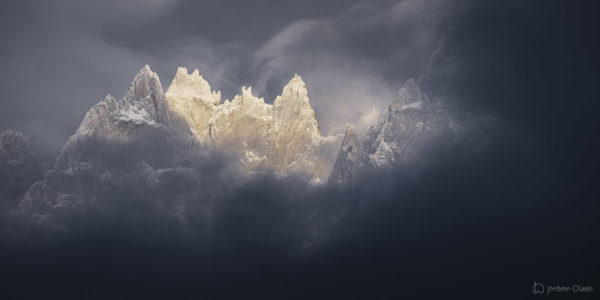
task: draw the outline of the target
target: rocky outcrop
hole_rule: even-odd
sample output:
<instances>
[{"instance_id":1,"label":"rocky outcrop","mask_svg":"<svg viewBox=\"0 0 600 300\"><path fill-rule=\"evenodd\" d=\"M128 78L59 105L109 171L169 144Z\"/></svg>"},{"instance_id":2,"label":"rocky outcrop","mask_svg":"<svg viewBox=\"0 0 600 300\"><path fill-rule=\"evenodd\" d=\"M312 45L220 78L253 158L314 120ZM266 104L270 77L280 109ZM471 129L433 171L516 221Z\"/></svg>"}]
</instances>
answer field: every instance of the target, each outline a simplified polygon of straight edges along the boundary
<instances>
[{"instance_id":1,"label":"rocky outcrop","mask_svg":"<svg viewBox=\"0 0 600 300\"><path fill-rule=\"evenodd\" d=\"M336 150L342 137L324 137L321 133L314 111L310 103L305 83L300 76L295 75L284 88L281 95L277 97L272 105L265 103L264 99L254 96L250 87L243 87L240 95L220 103L220 92L212 91L209 84L194 70L190 75L186 68L179 68L175 77L166 94L169 106L173 113L188 124L200 144L229 151L240 157L242 163L249 170L265 169L277 172L288 172L305 173L315 182L325 181L331 170Z\"/></svg>"},{"instance_id":2,"label":"rocky outcrop","mask_svg":"<svg viewBox=\"0 0 600 300\"><path fill-rule=\"evenodd\" d=\"M177 72L165 95L169 109L177 116L183 120L185 124L196 137L201 139L202 144L206 144L210 140L206 140L209 122L216 112L216 107L220 104L221 96L220 92L212 91L208 82L199 74L198 70L194 70L190 75L186 68L180 67Z\"/></svg>"},{"instance_id":3,"label":"rocky outcrop","mask_svg":"<svg viewBox=\"0 0 600 300\"><path fill-rule=\"evenodd\" d=\"M356 134L355 134L350 126L348 126L343 140L332 172L329 178L329 183L337 185L347 183L354 184L360 180L360 171L364 168L368 162L368 158L364 149Z\"/></svg>"},{"instance_id":4,"label":"rocky outcrop","mask_svg":"<svg viewBox=\"0 0 600 300\"><path fill-rule=\"evenodd\" d=\"M423 94L415 81L411 79L405 83L398 93L397 99L389 105L386 111L380 115L377 122L368 129L364 135L356 136L350 129L346 133L333 170L329 179L330 183L344 186L353 185L360 178L360 174L371 169L382 169L405 166L417 163L426 156L425 152L430 151L432 146L446 138L457 133L457 124L443 101L433 101Z\"/></svg>"},{"instance_id":5,"label":"rocky outcrop","mask_svg":"<svg viewBox=\"0 0 600 300\"><path fill-rule=\"evenodd\" d=\"M75 134L69 138L58 155L53 168L46 173L43 179L33 184L25 194L16 211L17 215L29 217L38 222L45 223L58 216L86 210L90 207L101 207L116 194L121 193L133 198L146 192L160 176L173 170L173 161L178 155L179 148L183 148L182 142L175 139L170 128L171 120L165 97L158 76L146 65L136 76L124 97L118 101L110 95L92 107L86 114Z\"/></svg>"},{"instance_id":6,"label":"rocky outcrop","mask_svg":"<svg viewBox=\"0 0 600 300\"><path fill-rule=\"evenodd\" d=\"M75 138L88 135L95 135L113 139L126 138L134 132L144 127L165 128L170 125L170 114L158 75L152 71L147 64L135 77L130 87L124 97L119 102L109 95L102 101L95 105L87 112L76 133L73 137Z\"/></svg>"}]
</instances>

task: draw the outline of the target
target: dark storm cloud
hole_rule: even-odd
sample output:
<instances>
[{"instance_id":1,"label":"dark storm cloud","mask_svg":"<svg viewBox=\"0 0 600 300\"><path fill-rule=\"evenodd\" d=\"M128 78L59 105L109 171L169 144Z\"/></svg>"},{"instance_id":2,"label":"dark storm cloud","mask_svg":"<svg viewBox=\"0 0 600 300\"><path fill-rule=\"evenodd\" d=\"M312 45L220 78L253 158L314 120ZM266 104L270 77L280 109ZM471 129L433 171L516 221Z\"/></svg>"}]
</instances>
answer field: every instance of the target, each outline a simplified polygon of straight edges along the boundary
<instances>
[{"instance_id":1,"label":"dark storm cloud","mask_svg":"<svg viewBox=\"0 0 600 300\"><path fill-rule=\"evenodd\" d=\"M298 196L291 182L281 182L267 175L240 181L225 194L207 231L197 233L198 239L165 229L162 219L140 203L115 208L122 218L93 222L89 219L73 221L81 226L69 235L37 234L29 235L19 232L1 240L2 280L9 288L1 290L13 298L37 294L69 297L132 298L136 296L196 298L201 297L322 298L441 298L529 298L533 281L571 284L576 283L598 285L598 204L597 171L600 166L597 133L597 19L593 2L540 1L456 1L452 5L461 7L452 21L456 29L432 68L433 92L450 94L465 114L494 116L494 126L482 127L450 151L431 153L436 163L420 168L414 177L403 170L393 170L367 178L373 179L348 191L317 189ZM317 228L334 228L339 227L325 245L317 245L299 256L296 245ZM318 21L298 21L286 28L310 28L316 22L319 33L335 30L335 17L312 16ZM208 39L193 39L191 45L207 43L219 47L229 44ZM310 207L320 209L307 224L293 214L312 216ZM144 51L127 50L125 55L137 62ZM337 213L348 207L352 213L340 222ZM342 57L356 57L365 50L359 47ZM125 77L120 90L124 90L130 76L107 73ZM222 75L236 85L239 78ZM104 50L119 48L111 41ZM275 54L270 61L288 60ZM294 52L291 61L303 55ZM90 104L98 100L90 96Z\"/></svg>"}]
</instances>

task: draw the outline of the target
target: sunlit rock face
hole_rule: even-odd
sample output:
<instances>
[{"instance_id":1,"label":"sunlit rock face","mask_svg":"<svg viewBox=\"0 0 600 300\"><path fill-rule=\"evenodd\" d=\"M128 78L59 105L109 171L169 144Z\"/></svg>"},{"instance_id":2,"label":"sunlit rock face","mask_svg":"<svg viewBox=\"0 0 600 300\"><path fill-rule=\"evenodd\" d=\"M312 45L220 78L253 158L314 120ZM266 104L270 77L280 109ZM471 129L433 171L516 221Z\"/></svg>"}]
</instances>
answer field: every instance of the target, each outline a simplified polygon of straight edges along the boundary
<instances>
[{"instance_id":1,"label":"sunlit rock face","mask_svg":"<svg viewBox=\"0 0 600 300\"><path fill-rule=\"evenodd\" d=\"M220 93L212 91L208 83L194 70L190 75L186 68L180 68L166 94L168 104L173 114L184 120L189 126L200 144L231 152L239 156L244 166L249 170L264 169L280 172L290 172L305 173L316 183L325 181L329 175L341 137L323 137L309 99L305 83L300 76L295 75L284 88L282 94L278 96L272 105L265 103L264 99L254 96L250 87L243 87L241 95L235 96L231 101L226 100L220 105Z\"/></svg>"},{"instance_id":2,"label":"sunlit rock face","mask_svg":"<svg viewBox=\"0 0 600 300\"><path fill-rule=\"evenodd\" d=\"M177 113L186 123L194 134L199 137L202 132L207 131L209 122L216 112L216 106L220 103L221 97L220 92L213 92L207 81L201 77L196 69L190 76L186 68L178 68L176 75L166 93L166 99L170 110Z\"/></svg>"},{"instance_id":3,"label":"sunlit rock face","mask_svg":"<svg viewBox=\"0 0 600 300\"><path fill-rule=\"evenodd\" d=\"M397 99L389 105L386 111L382 113L375 124L369 127L365 133L359 136L348 130L342 144L333 170L329 179L330 183L345 186L352 186L367 169L382 169L406 166L420 162L433 147L442 146L458 133L458 128L444 101L432 101L421 90L417 83L411 79L405 83L398 93Z\"/></svg>"}]
</instances>

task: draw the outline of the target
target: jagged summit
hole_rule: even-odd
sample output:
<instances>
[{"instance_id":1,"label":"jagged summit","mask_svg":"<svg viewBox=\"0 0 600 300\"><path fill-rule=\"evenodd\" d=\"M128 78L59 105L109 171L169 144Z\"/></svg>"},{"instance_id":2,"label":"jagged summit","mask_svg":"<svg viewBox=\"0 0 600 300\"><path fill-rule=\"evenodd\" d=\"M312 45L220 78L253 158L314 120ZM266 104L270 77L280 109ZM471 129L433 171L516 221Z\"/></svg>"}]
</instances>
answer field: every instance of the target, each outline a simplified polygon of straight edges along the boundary
<instances>
[{"instance_id":1,"label":"jagged summit","mask_svg":"<svg viewBox=\"0 0 600 300\"><path fill-rule=\"evenodd\" d=\"M145 65L135 77L128 91L124 97L122 102L123 106L133 105L134 108L138 110L144 110L155 120L159 123L166 125L168 125L170 121L169 112L161 83L157 74L151 70L149 65Z\"/></svg>"},{"instance_id":2,"label":"jagged summit","mask_svg":"<svg viewBox=\"0 0 600 300\"><path fill-rule=\"evenodd\" d=\"M241 90L242 91L241 95L237 95L228 103L230 107L223 106L222 110L230 112L232 111L237 111L243 115L261 119L270 119L272 116L272 105L265 103L264 98L255 96L252 92L252 87L247 87L243 86Z\"/></svg>"},{"instance_id":3,"label":"jagged summit","mask_svg":"<svg viewBox=\"0 0 600 300\"><path fill-rule=\"evenodd\" d=\"M291 93L297 93L297 97L307 96L307 90L306 85L301 76L297 74L296 73L285 86L282 93L286 93L287 90Z\"/></svg>"},{"instance_id":4,"label":"jagged summit","mask_svg":"<svg viewBox=\"0 0 600 300\"><path fill-rule=\"evenodd\" d=\"M188 98L195 101L201 101L216 105L220 104L221 96L220 91L212 91L210 85L200 74L198 69L194 69L192 73L188 74L187 68L183 67L179 67L175 77L172 81L166 93L167 97L172 98L180 97L181 98Z\"/></svg>"},{"instance_id":5,"label":"jagged summit","mask_svg":"<svg viewBox=\"0 0 600 300\"><path fill-rule=\"evenodd\" d=\"M277 97L272 105L265 103L264 98L259 98L252 94L252 87L241 87L241 94L237 95L231 100L226 100L220 104L221 92L211 90L210 85L202 77L196 68L190 75L185 67L180 67L166 94L168 104L172 112L185 121L202 144L214 143L214 138L211 133L213 129L219 130L215 126L222 122L217 119L225 117L223 116L233 117L235 113L262 120L272 120L280 127L286 127L288 123L295 123L300 122L308 126L304 129L315 135L321 135L320 129L308 97L306 85L300 76L296 74L283 89L281 95Z\"/></svg>"},{"instance_id":6,"label":"jagged summit","mask_svg":"<svg viewBox=\"0 0 600 300\"><path fill-rule=\"evenodd\" d=\"M334 167L328 182L344 186L348 185L352 186L359 178L361 173L368 168L385 168L409 165L416 162L423 157L422 153L426 151L445 135L452 136L454 132L452 125L454 121L451 115L442 107L432 101L425 95L413 79L407 81L399 91L397 99L389 105L387 110L382 113L375 124L370 127L366 133L356 136L349 127L346 133Z\"/></svg>"},{"instance_id":7,"label":"jagged summit","mask_svg":"<svg viewBox=\"0 0 600 300\"><path fill-rule=\"evenodd\" d=\"M310 106L310 102L309 100L308 93L305 82L302 79L298 74L295 74L293 78L285 85L282 91L282 94L276 98L273 105L276 107L284 105L295 105Z\"/></svg>"},{"instance_id":8,"label":"jagged summit","mask_svg":"<svg viewBox=\"0 0 600 300\"><path fill-rule=\"evenodd\" d=\"M171 166L179 148L183 148L181 143L174 134L169 110L159 77L146 65L139 71L122 99L118 101L110 95L92 107L86 114L75 134L70 137L57 156L54 166L45 175L43 179L33 184L24 195L15 212L18 215L27 217L42 223L51 222L55 211L68 212L82 212L98 203L100 195L97 191L115 188L119 190L128 188L131 193L133 186L139 186L148 181L153 182L154 168L167 168Z\"/></svg>"},{"instance_id":9,"label":"jagged summit","mask_svg":"<svg viewBox=\"0 0 600 300\"><path fill-rule=\"evenodd\" d=\"M243 86L241 89L241 95L236 95L242 97L242 99L258 99L262 102L264 103L265 102L263 97L260 97L260 98L256 96L252 93L252 88L251 86L245 87L247 86Z\"/></svg>"},{"instance_id":10,"label":"jagged summit","mask_svg":"<svg viewBox=\"0 0 600 300\"><path fill-rule=\"evenodd\" d=\"M100 135L109 138L126 136L131 131L142 126L161 127L170 127L170 113L162 87L160 80L157 74L151 70L149 66L145 65L135 77L123 98L119 101L110 95L107 95L105 99L95 105L87 112L74 137L84 135Z\"/></svg>"},{"instance_id":11,"label":"jagged summit","mask_svg":"<svg viewBox=\"0 0 600 300\"><path fill-rule=\"evenodd\" d=\"M159 78L157 74L151 70L149 65L145 65L135 76L124 98L130 100L142 98L149 96L153 93L157 93L157 89L162 89Z\"/></svg>"},{"instance_id":12,"label":"jagged summit","mask_svg":"<svg viewBox=\"0 0 600 300\"><path fill-rule=\"evenodd\" d=\"M348 125L340 148L331 174L328 180L329 184L345 184L349 183L353 184L359 180L360 170L365 167L365 163L367 159L367 156L357 136L352 129L352 125Z\"/></svg>"},{"instance_id":13,"label":"jagged summit","mask_svg":"<svg viewBox=\"0 0 600 300\"><path fill-rule=\"evenodd\" d=\"M186 68L179 68L176 76L166 94L168 104L173 114L185 121L200 144L207 146L215 146L238 154L242 159L242 163L249 168L266 168L281 172L291 168L298 171L305 171L325 182L334 161L322 157L307 159L308 153L317 152L325 144L339 143L336 139L328 139L322 136L314 111L310 103L306 85L299 75L295 74L272 104L265 103L264 99L253 95L251 87L241 87L241 94L219 104L220 93L211 91L210 85L195 71L189 76Z\"/></svg>"}]
</instances>

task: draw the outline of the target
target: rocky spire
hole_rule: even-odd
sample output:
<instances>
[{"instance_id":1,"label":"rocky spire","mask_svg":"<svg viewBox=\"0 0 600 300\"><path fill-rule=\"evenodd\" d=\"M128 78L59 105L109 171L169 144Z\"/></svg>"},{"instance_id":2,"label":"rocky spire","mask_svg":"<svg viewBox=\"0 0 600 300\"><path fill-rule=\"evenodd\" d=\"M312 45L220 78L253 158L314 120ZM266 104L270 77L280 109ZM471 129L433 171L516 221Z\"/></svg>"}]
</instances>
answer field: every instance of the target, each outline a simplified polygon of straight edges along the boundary
<instances>
[{"instance_id":1,"label":"rocky spire","mask_svg":"<svg viewBox=\"0 0 600 300\"><path fill-rule=\"evenodd\" d=\"M297 73L283 89L282 94L275 99L273 106L273 116L275 121L279 123L281 127L297 126L299 123L309 135L321 135L320 128L313 108L310 103L307 90L306 85L302 79Z\"/></svg>"},{"instance_id":2,"label":"rocky spire","mask_svg":"<svg viewBox=\"0 0 600 300\"><path fill-rule=\"evenodd\" d=\"M145 111L157 122L168 126L170 123L170 117L168 108L160 80L157 74L151 70L149 66L145 65L135 77L127 92L122 100L123 107L127 108L133 105L136 109Z\"/></svg>"},{"instance_id":3,"label":"rocky spire","mask_svg":"<svg viewBox=\"0 0 600 300\"><path fill-rule=\"evenodd\" d=\"M172 81L166 93L167 98L180 98L181 100L192 101L201 101L216 105L220 104L221 96L220 91L212 91L209 84L199 73L198 69L194 69L192 73L188 74L187 68L183 67L179 67L175 77Z\"/></svg>"},{"instance_id":4,"label":"rocky spire","mask_svg":"<svg viewBox=\"0 0 600 300\"><path fill-rule=\"evenodd\" d=\"M301 149L310 145L316 140L322 138L321 131L316 116L315 112L310 104L306 85L300 76L296 74L284 88L281 95L276 98L273 105L273 111L274 131L275 135L274 144L275 161L279 164L288 165L297 158L297 152L290 149Z\"/></svg>"},{"instance_id":5,"label":"rocky spire","mask_svg":"<svg viewBox=\"0 0 600 300\"><path fill-rule=\"evenodd\" d=\"M89 109L72 139L77 139L78 136L87 135L98 135L109 138L122 137L127 132L134 130L140 126L145 126L169 128L171 126L170 113L160 81L157 75L146 64L135 77L124 97L119 101L110 95Z\"/></svg>"},{"instance_id":6,"label":"rocky spire","mask_svg":"<svg viewBox=\"0 0 600 300\"><path fill-rule=\"evenodd\" d=\"M302 79L297 73L294 76L283 89L281 96L277 97L274 103L274 107L286 105L296 105L300 104L304 106L309 105L310 107L310 103L306 86L305 82Z\"/></svg>"},{"instance_id":7,"label":"rocky spire","mask_svg":"<svg viewBox=\"0 0 600 300\"><path fill-rule=\"evenodd\" d=\"M364 168L367 156L357 136L353 131L351 126L349 125L346 131L332 172L330 175L328 182L335 185L344 186L352 184L360 179L358 178L360 169Z\"/></svg>"}]
</instances>

